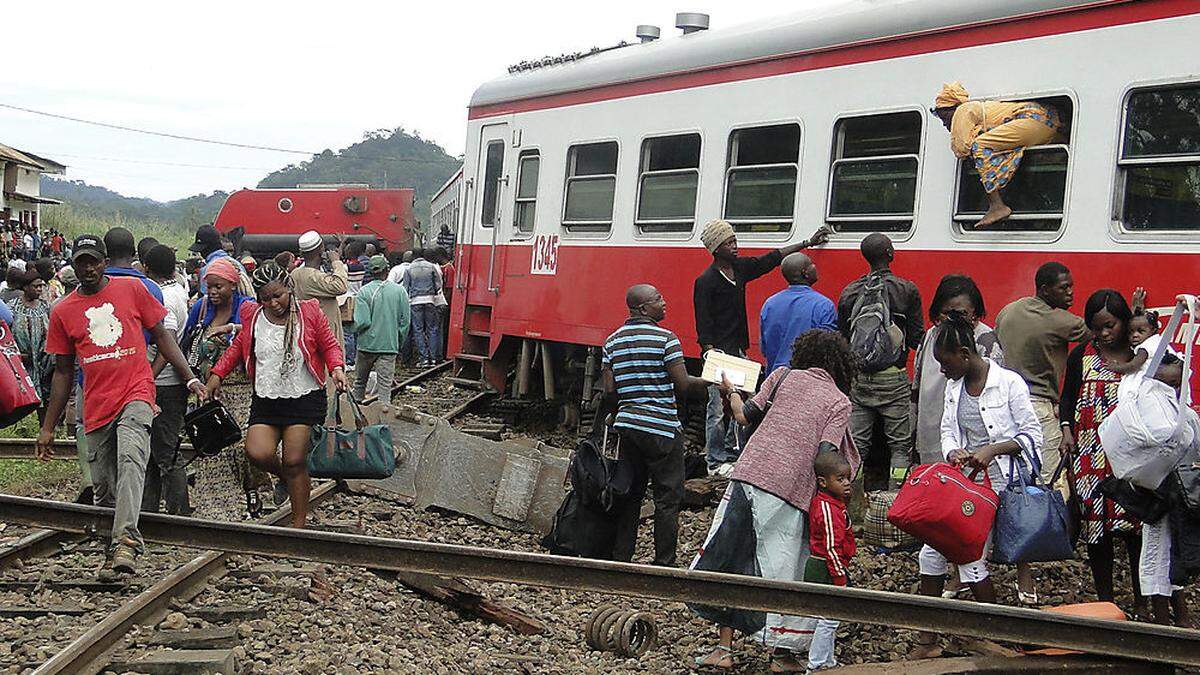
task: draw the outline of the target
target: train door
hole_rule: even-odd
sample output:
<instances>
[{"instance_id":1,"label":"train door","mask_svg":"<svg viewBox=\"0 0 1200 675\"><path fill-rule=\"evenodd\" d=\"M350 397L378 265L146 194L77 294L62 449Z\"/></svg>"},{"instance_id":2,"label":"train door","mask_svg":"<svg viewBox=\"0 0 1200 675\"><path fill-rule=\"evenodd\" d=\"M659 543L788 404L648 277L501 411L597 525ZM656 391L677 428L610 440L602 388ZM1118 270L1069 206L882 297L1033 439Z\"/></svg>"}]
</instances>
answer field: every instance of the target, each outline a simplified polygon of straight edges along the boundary
<instances>
[{"instance_id":1,"label":"train door","mask_svg":"<svg viewBox=\"0 0 1200 675\"><path fill-rule=\"evenodd\" d=\"M472 175L464 175L463 201L468 211L464 223L470 237L460 261L466 265L458 271L466 286L462 290L464 302L455 304L452 315L452 325L459 333L451 338L450 344L455 353L455 378L461 382L482 383L501 391L504 386L504 376L499 367L491 367L490 357L495 344L492 338L492 312L501 289L503 259L499 256L498 243L507 241L506 217L508 204L509 126L507 122L486 124L481 128L476 163Z\"/></svg>"}]
</instances>

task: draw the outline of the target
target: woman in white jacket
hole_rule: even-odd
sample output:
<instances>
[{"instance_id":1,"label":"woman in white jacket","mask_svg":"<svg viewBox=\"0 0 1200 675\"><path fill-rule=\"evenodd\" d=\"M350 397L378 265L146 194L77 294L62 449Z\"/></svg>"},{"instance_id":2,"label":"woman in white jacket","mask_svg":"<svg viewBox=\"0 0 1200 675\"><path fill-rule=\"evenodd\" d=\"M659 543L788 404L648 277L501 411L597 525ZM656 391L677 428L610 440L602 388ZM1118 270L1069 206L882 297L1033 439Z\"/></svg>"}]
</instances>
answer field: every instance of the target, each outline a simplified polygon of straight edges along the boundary
<instances>
[{"instance_id":1,"label":"woman in white jacket","mask_svg":"<svg viewBox=\"0 0 1200 675\"><path fill-rule=\"evenodd\" d=\"M983 474L989 479L993 490L999 491L1007 484L1019 461L1031 475L1040 469L1042 439L1041 426L1030 402L1028 387L1021 376L978 354L973 323L960 312L952 312L945 320L934 344L934 355L949 382L946 388L941 428L942 452L948 462L964 468L967 474L977 473L975 481L983 485ZM979 602L996 603L996 596L986 564L991 545L990 536L982 557L974 562L958 566L959 577ZM926 544L919 554L920 594L932 596L940 595L949 564L945 556ZM921 634L918 646L909 658L926 658L940 653L935 634Z\"/></svg>"}]
</instances>

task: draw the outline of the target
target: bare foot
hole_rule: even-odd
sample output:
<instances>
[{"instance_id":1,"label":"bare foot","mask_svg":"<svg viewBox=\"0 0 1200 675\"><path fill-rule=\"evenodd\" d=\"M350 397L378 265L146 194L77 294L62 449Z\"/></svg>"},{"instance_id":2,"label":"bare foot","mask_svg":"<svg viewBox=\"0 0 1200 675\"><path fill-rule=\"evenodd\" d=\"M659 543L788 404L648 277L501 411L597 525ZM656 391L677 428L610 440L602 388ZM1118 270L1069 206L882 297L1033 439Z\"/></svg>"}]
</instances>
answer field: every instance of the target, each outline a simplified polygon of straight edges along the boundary
<instances>
[{"instance_id":1,"label":"bare foot","mask_svg":"<svg viewBox=\"0 0 1200 675\"><path fill-rule=\"evenodd\" d=\"M991 207L980 221L975 225L975 229L981 229L999 222L1009 217L1012 213L1012 209L1006 205L997 205Z\"/></svg>"}]
</instances>

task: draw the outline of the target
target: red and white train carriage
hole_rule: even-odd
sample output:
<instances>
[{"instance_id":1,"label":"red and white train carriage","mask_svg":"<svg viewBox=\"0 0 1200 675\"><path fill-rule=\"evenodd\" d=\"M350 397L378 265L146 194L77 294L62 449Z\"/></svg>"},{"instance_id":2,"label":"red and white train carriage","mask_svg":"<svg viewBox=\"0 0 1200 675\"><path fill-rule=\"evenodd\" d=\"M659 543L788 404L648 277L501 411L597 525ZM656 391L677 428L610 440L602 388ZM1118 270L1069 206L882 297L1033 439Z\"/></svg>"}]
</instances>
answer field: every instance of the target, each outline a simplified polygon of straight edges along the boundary
<instances>
[{"instance_id":1,"label":"red and white train carriage","mask_svg":"<svg viewBox=\"0 0 1200 675\"><path fill-rule=\"evenodd\" d=\"M596 347L624 319L623 290L638 281L655 284L669 301L666 325L680 335L690 357L698 354L691 301L693 280L712 260L698 240L704 222L722 216L736 225L743 254L755 254L805 237L825 223L836 231L830 243L812 254L822 273L817 289L832 297L866 269L857 248L864 233L884 230L897 242L896 272L917 282L927 302L942 274L965 271L980 283L990 312L1031 291L1034 270L1046 260L1061 260L1075 272L1078 311L1093 288L1146 286L1153 305L1170 305L1175 293L1200 287L1200 80L1194 43L1200 32L1200 4L1192 0L852 0L761 22L622 47L565 63L511 73L479 87L470 104L450 343L460 375L502 388L524 340L579 347ZM1031 150L1005 196L1016 214L996 229L981 232L970 227L984 210L979 179L950 153L948 132L927 110L943 81L961 80L974 97L1053 102L1069 122L1063 143ZM757 307L784 282L775 274L749 286L748 307Z\"/></svg>"}]
</instances>

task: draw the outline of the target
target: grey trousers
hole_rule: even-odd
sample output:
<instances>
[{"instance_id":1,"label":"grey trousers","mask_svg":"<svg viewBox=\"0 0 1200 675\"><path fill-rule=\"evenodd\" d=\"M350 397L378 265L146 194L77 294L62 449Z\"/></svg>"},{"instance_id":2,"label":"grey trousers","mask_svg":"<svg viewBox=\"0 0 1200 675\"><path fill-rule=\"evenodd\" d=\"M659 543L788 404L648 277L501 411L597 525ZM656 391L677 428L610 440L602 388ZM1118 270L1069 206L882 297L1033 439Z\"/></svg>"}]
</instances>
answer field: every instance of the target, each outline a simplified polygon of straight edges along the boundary
<instances>
[{"instance_id":1,"label":"grey trousers","mask_svg":"<svg viewBox=\"0 0 1200 675\"><path fill-rule=\"evenodd\" d=\"M851 393L852 409L849 426L852 437L864 460L871 452L876 421L881 421L885 444L890 456L889 468L890 484L897 485L903 480L905 469L911 464L910 455L913 441L910 415L911 411L910 399L911 385L905 372L898 369L890 369L875 373L862 373L854 380Z\"/></svg>"},{"instance_id":2,"label":"grey trousers","mask_svg":"<svg viewBox=\"0 0 1200 675\"><path fill-rule=\"evenodd\" d=\"M181 385L157 386L156 403L161 412L152 421L150 444L150 460L147 466L145 484L141 505L142 510L148 512L159 512L160 501L165 500L166 512L173 515L188 515L190 510L185 464L178 451L180 436L183 427L189 393L186 387Z\"/></svg>"},{"instance_id":3,"label":"grey trousers","mask_svg":"<svg viewBox=\"0 0 1200 675\"><path fill-rule=\"evenodd\" d=\"M111 507L115 509L111 543L129 542L140 554L144 549L144 543L137 526L142 499L147 462L150 452L150 432L153 416L151 406L144 401L132 401L108 424L87 434L88 456L94 487L94 503L99 506Z\"/></svg>"},{"instance_id":4,"label":"grey trousers","mask_svg":"<svg viewBox=\"0 0 1200 675\"><path fill-rule=\"evenodd\" d=\"M378 399L381 403L390 404L395 372L396 354L368 352L359 350L355 367L355 380L353 388L353 394L356 401L363 401L370 373L374 370L377 374L377 385Z\"/></svg>"}]
</instances>

